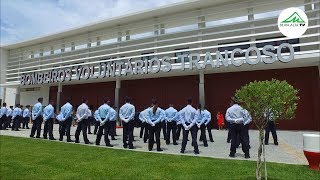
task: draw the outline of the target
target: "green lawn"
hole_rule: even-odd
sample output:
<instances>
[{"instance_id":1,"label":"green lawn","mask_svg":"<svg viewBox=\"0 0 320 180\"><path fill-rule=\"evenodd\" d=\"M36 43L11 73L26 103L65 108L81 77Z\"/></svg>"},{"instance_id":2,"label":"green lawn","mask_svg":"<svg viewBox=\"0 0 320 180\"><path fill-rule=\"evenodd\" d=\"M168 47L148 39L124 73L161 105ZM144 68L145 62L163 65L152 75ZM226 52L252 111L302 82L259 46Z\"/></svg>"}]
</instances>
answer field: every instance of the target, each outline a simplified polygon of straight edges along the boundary
<instances>
[{"instance_id":1,"label":"green lawn","mask_svg":"<svg viewBox=\"0 0 320 180\"><path fill-rule=\"evenodd\" d=\"M120 179L255 179L255 172L256 162L251 161L229 160L225 160L209 158L149 153L112 149L101 148L79 145L32 139L3 136L0 136L0 179L85 179L95 179L99 178ZM320 173L309 170L307 166L272 163L268 163L268 171L269 179L320 179Z\"/></svg>"}]
</instances>

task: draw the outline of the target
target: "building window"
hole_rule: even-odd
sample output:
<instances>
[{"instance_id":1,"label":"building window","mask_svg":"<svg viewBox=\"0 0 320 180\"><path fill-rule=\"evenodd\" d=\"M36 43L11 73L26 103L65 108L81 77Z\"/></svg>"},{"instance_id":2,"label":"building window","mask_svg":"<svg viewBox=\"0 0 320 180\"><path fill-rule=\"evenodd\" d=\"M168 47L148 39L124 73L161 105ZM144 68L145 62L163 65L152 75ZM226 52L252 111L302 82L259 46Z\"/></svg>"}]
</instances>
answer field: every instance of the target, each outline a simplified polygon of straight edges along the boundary
<instances>
[{"instance_id":1,"label":"building window","mask_svg":"<svg viewBox=\"0 0 320 180\"><path fill-rule=\"evenodd\" d=\"M151 56L147 56L141 57L141 60L150 60L156 56L153 55L149 55ZM154 52L148 52L147 53L143 53L140 55L154 54Z\"/></svg>"},{"instance_id":2,"label":"building window","mask_svg":"<svg viewBox=\"0 0 320 180\"><path fill-rule=\"evenodd\" d=\"M262 48L266 45L279 46L279 45L284 43L295 44L299 44L299 38L294 39L284 40L274 41L258 43L256 45L257 48ZM269 38L257 39L257 41L262 40L273 39L277 38L281 38L284 36L279 36L281 37L273 37ZM281 54L282 53L288 53L289 51L289 49L287 48L282 48ZM296 52L300 51L300 47L294 47L294 51ZM277 49L273 50L272 52L276 54L277 53ZM262 50L261 51L262 53Z\"/></svg>"},{"instance_id":3,"label":"building window","mask_svg":"<svg viewBox=\"0 0 320 180\"><path fill-rule=\"evenodd\" d=\"M181 63L182 61L182 59L177 56L181 55L185 55L183 54L189 55L190 53L190 51L184 51L180 52L176 52L175 54L175 57L177 57L177 60L176 58L175 63ZM182 50L189 49L189 47L185 48L174 49L177 50ZM189 58L187 57L185 57L184 62L188 62L189 60Z\"/></svg>"},{"instance_id":4,"label":"building window","mask_svg":"<svg viewBox=\"0 0 320 180\"><path fill-rule=\"evenodd\" d=\"M239 48L243 50L247 49L251 46L249 44L245 44L243 45L235 45L231 46L219 47L218 50L218 52L219 50L224 57L224 52L225 50L229 51L233 51L234 49ZM234 57L245 57L245 52L241 53L240 52L236 52L234 55ZM249 43L249 41L238 41L240 42L236 42L222 43L217 45L224 45L238 43L247 42ZM231 52L229 52L228 55L229 59L231 56Z\"/></svg>"}]
</instances>

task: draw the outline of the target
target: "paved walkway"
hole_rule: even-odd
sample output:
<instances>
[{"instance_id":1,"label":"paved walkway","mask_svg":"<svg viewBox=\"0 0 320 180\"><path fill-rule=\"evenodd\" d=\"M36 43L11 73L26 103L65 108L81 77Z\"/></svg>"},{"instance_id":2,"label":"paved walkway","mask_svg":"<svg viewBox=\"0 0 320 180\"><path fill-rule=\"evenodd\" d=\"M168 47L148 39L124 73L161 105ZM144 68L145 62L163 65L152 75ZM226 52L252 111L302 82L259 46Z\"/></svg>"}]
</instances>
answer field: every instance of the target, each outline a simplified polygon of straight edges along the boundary
<instances>
[{"instance_id":1,"label":"paved walkway","mask_svg":"<svg viewBox=\"0 0 320 180\"><path fill-rule=\"evenodd\" d=\"M315 133L319 134L320 132L302 131L278 131L279 142L279 146L275 146L271 135L270 142L268 146L266 146L266 157L268 162L278 162L292 164L307 164L307 161L303 153L303 139L302 134L307 133ZM200 155L193 155L193 148L191 145L191 141L188 141L187 147L184 155L197 156L210 157L228 159L235 159L246 160L242 151L241 148L237 149L236 158L231 158L228 156L229 154L230 143L226 143L227 131L225 130L213 130L214 142L208 142L209 146L204 148L202 141L199 144ZM258 141L258 131L254 130L250 130L250 141L251 147L250 152L251 158L247 160L256 161L257 157ZM180 145L166 145L164 139L161 139L161 145L164 151L159 153L176 154L180 155L181 141L181 137L178 143ZM0 135L12 136L29 138L30 133L30 129L20 129L20 131L2 130L0 131ZM145 151L149 153L147 143L143 143L143 140L138 137L141 128L135 128L134 133L136 135L134 145L137 148L133 151ZM122 129L117 129L117 134L120 136L116 136L117 140L111 141L111 143L115 149L122 149ZM54 136L57 140L59 138L58 125L54 125ZM89 133L88 137L91 142L95 142L96 135L90 134ZM71 132L72 136L71 137L74 141L74 134L77 127L72 127ZM103 137L102 138L100 147L105 147ZM81 133L80 138L81 144L85 145L84 144ZM60 143L65 143L66 138ZM190 134L188 139L192 140L191 139ZM33 126L30 123L29 127ZM45 140L43 139L35 139L38 140ZM153 153L154 152L158 153L154 149ZM95 146L94 144L89 146Z\"/></svg>"}]
</instances>

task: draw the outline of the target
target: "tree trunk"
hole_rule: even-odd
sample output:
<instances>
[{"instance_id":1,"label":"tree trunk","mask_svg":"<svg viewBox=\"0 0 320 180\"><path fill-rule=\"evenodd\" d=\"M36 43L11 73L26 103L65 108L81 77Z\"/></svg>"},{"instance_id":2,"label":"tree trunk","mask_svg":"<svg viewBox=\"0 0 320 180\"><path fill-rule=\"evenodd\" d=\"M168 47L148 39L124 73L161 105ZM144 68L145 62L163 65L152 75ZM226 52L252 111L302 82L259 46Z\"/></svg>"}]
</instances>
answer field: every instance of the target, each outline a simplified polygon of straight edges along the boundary
<instances>
[{"instance_id":1,"label":"tree trunk","mask_svg":"<svg viewBox=\"0 0 320 180\"><path fill-rule=\"evenodd\" d=\"M257 162L256 175L257 180L261 180L261 168L262 164L261 159L262 152L263 138L264 140L263 133L264 129L259 129L259 141L258 156Z\"/></svg>"},{"instance_id":2,"label":"tree trunk","mask_svg":"<svg viewBox=\"0 0 320 180\"><path fill-rule=\"evenodd\" d=\"M267 180L267 169L266 164L265 151L265 144L263 141L263 154L264 162L265 174L264 172L265 176L265 180ZM264 137L264 134L263 135Z\"/></svg>"}]
</instances>

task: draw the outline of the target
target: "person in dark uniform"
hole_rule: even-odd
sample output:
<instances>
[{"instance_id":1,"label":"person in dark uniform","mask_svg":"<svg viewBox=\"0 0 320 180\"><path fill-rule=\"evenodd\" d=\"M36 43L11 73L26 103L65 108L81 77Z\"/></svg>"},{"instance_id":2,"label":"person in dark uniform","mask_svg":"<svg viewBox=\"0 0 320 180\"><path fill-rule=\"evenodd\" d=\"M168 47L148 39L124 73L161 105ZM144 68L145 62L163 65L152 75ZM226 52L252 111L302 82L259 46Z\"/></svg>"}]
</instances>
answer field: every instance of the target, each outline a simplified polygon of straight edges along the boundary
<instances>
[{"instance_id":1,"label":"person in dark uniform","mask_svg":"<svg viewBox=\"0 0 320 180\"><path fill-rule=\"evenodd\" d=\"M208 145L206 135L206 127L205 123L207 119L206 116L205 112L204 111L201 106L201 104L199 104L195 118L196 120L197 131L200 130L200 141L203 141L204 145L204 147L208 147Z\"/></svg>"},{"instance_id":2,"label":"person in dark uniform","mask_svg":"<svg viewBox=\"0 0 320 180\"><path fill-rule=\"evenodd\" d=\"M148 139L148 124L149 126L147 118L149 110L151 109L153 105L152 106L147 108L144 110L140 112L139 117L139 118L141 122L140 137L141 138L143 138L144 143L146 143Z\"/></svg>"},{"instance_id":3,"label":"person in dark uniform","mask_svg":"<svg viewBox=\"0 0 320 180\"><path fill-rule=\"evenodd\" d=\"M44 126L44 130L43 135L44 139L47 139L49 133L49 140L56 140L53 136L53 127L55 114L54 113L54 107L52 105L54 102L51 100L49 104L44 108L43 113Z\"/></svg>"},{"instance_id":4,"label":"person in dark uniform","mask_svg":"<svg viewBox=\"0 0 320 180\"><path fill-rule=\"evenodd\" d=\"M237 136L240 136L240 141L242 145L242 149L245 154L245 158L250 158L249 151L249 145L246 137L246 133L244 125L245 113L243 108L237 104L232 100L231 99L230 105L231 107L227 110L225 119L229 122L230 122L231 140L230 154L228 155L231 157L235 157L237 142Z\"/></svg>"},{"instance_id":5,"label":"person in dark uniform","mask_svg":"<svg viewBox=\"0 0 320 180\"><path fill-rule=\"evenodd\" d=\"M99 122L98 115L99 111L97 108L96 111L94 113L95 122L94 123L94 134L96 135L98 130L99 124L100 126L100 120Z\"/></svg>"},{"instance_id":6,"label":"person in dark uniform","mask_svg":"<svg viewBox=\"0 0 320 180\"><path fill-rule=\"evenodd\" d=\"M7 110L7 118L4 124L4 125L3 129L6 130L7 126L9 128L13 127L11 125L12 118L13 106L10 106Z\"/></svg>"},{"instance_id":7,"label":"person in dark uniform","mask_svg":"<svg viewBox=\"0 0 320 180\"><path fill-rule=\"evenodd\" d=\"M96 139L96 145L100 145L100 141L103 133L104 131L104 135L105 145L108 147L113 147L110 143L110 141L108 137L109 136L110 126L110 117L113 118L114 118L114 116L111 111L111 107L109 106L107 98L106 100L105 98L104 103L98 109L97 119L99 120L100 124Z\"/></svg>"},{"instance_id":8,"label":"person in dark uniform","mask_svg":"<svg viewBox=\"0 0 320 180\"><path fill-rule=\"evenodd\" d=\"M178 112L174 107L173 109L173 104L169 104L169 108L168 108L165 110L165 114L167 126L167 134L166 143L167 145L170 144L170 136L172 131L172 137L173 145L178 145L176 141L177 141L177 132L176 134L177 128L177 119L179 118L178 116Z\"/></svg>"},{"instance_id":9,"label":"person in dark uniform","mask_svg":"<svg viewBox=\"0 0 320 180\"><path fill-rule=\"evenodd\" d=\"M22 128L24 129L26 129L24 128L29 129L28 123L29 125L30 117L31 113L29 109L30 107L30 105L26 105L26 107L23 111L23 123Z\"/></svg>"},{"instance_id":10,"label":"person in dark uniform","mask_svg":"<svg viewBox=\"0 0 320 180\"><path fill-rule=\"evenodd\" d=\"M267 124L265 130L265 145L268 145L269 143L269 137L270 131L271 131L273 138L275 146L276 145L278 145L278 140L277 136L276 127L274 120L274 116L272 112L270 111L272 110L267 110L265 114L267 120Z\"/></svg>"},{"instance_id":11,"label":"person in dark uniform","mask_svg":"<svg viewBox=\"0 0 320 180\"><path fill-rule=\"evenodd\" d=\"M83 137L85 144L92 144L87 137L87 130L89 123L88 116L89 118L90 113L91 113L87 104L88 104L88 100L85 98L83 98L82 103L77 109L76 115L77 119L76 121L78 125L75 133L75 143L80 143L79 138L81 132L82 130Z\"/></svg>"},{"instance_id":12,"label":"person in dark uniform","mask_svg":"<svg viewBox=\"0 0 320 180\"><path fill-rule=\"evenodd\" d=\"M161 120L162 120L164 115L162 109L158 107L158 104L156 100L153 100L153 107L149 109L147 116L147 121L149 125L148 127L149 133L148 151L152 151L154 143L156 142L157 146L157 151L164 151L161 149L160 142L160 132L162 127L161 126ZM153 139L155 138L156 140Z\"/></svg>"},{"instance_id":13,"label":"person in dark uniform","mask_svg":"<svg viewBox=\"0 0 320 180\"><path fill-rule=\"evenodd\" d=\"M112 103L110 102L109 106L110 105L109 119L110 123L109 121L110 125L109 134L111 136L111 140L118 140L115 137L116 131L116 127L117 113L115 109L117 109L116 107L112 107Z\"/></svg>"},{"instance_id":14,"label":"person in dark uniform","mask_svg":"<svg viewBox=\"0 0 320 180\"><path fill-rule=\"evenodd\" d=\"M182 145L180 153L184 153L186 148L189 131L191 131L192 140L192 144L194 148L194 152L195 154L199 154L199 152L197 140L197 134L196 119L195 117L197 112L195 108L192 107L192 100L190 97L187 101L188 105L181 110L181 115L180 113L181 118L181 122L183 126L183 136Z\"/></svg>"},{"instance_id":15,"label":"person in dark uniform","mask_svg":"<svg viewBox=\"0 0 320 180\"><path fill-rule=\"evenodd\" d=\"M123 126L123 147L126 148L129 146L129 149L134 149L133 142L133 137L134 121L133 121L135 114L135 107L130 103L131 101L129 97L126 97L125 104L120 108L119 113L119 117L122 122Z\"/></svg>"},{"instance_id":16,"label":"person in dark uniform","mask_svg":"<svg viewBox=\"0 0 320 180\"><path fill-rule=\"evenodd\" d=\"M22 116L22 111L20 107L20 104L17 104L15 108L13 109L12 116L13 123L12 124L12 131L19 131L19 124L21 120Z\"/></svg>"},{"instance_id":17,"label":"person in dark uniform","mask_svg":"<svg viewBox=\"0 0 320 180\"><path fill-rule=\"evenodd\" d=\"M41 97L39 98L38 99L38 103L35 104L32 109L32 117L33 125L32 125L30 137L33 138L36 132L36 138L40 138L41 131L41 127L43 120L42 113L43 108L42 106L43 98Z\"/></svg>"},{"instance_id":18,"label":"person in dark uniform","mask_svg":"<svg viewBox=\"0 0 320 180\"><path fill-rule=\"evenodd\" d=\"M209 137L210 142L214 142L212 132L213 127L211 122L212 118L211 113L206 109L208 108L204 107L203 112L203 117L205 120L204 119L204 124L207 129ZM203 141L202 137L202 133L201 131L200 137L200 141ZM203 132L205 133L205 131ZM205 136L207 135L203 135Z\"/></svg>"},{"instance_id":19,"label":"person in dark uniform","mask_svg":"<svg viewBox=\"0 0 320 180\"><path fill-rule=\"evenodd\" d=\"M245 109L244 110L244 124L245 138L246 138L245 142L248 142L249 146L249 150L251 148L250 145L249 129L250 123L252 120L252 118L249 112ZM237 138L237 148L239 148L240 142L240 135L238 135Z\"/></svg>"},{"instance_id":20,"label":"person in dark uniform","mask_svg":"<svg viewBox=\"0 0 320 180\"><path fill-rule=\"evenodd\" d=\"M0 111L0 130L5 129L7 128L4 127L7 120L7 112L8 110L6 106L8 105L5 103L3 103L1 108Z\"/></svg>"},{"instance_id":21,"label":"person in dark uniform","mask_svg":"<svg viewBox=\"0 0 320 180\"><path fill-rule=\"evenodd\" d=\"M55 118L59 121L60 126L59 131L60 136L59 141L63 141L63 137L66 133L67 138L67 142L74 142L71 139L70 131L72 123L72 117L71 115L73 111L73 106L70 104L71 100L69 97L66 102L61 108L60 114Z\"/></svg>"},{"instance_id":22,"label":"person in dark uniform","mask_svg":"<svg viewBox=\"0 0 320 180\"><path fill-rule=\"evenodd\" d=\"M177 123L177 128L176 132L177 136L176 134L176 140L179 140L181 132L182 126L183 128L181 121L181 115L180 117L181 113L181 110L184 108L182 107L181 107L179 112L178 110L177 117L176 121Z\"/></svg>"}]
</instances>

